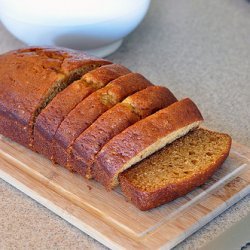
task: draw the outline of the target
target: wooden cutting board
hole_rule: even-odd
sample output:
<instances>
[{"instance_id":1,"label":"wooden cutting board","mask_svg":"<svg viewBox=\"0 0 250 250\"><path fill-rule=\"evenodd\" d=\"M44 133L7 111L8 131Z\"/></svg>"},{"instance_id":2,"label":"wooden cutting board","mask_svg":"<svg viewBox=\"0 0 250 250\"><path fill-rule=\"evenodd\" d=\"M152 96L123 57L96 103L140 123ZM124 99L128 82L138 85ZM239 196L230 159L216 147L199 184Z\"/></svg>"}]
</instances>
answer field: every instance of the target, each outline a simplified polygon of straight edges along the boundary
<instances>
[{"instance_id":1,"label":"wooden cutting board","mask_svg":"<svg viewBox=\"0 0 250 250\"><path fill-rule=\"evenodd\" d=\"M145 212L140 211L124 199L120 189L107 193L97 182L86 180L79 176L70 172L62 167L53 165L49 160L5 138L0 135L0 177L81 230L110 248L145 249L154 249L162 247L168 249L176 245L250 192L250 149L238 144L234 143L229 157L223 165L206 184L185 196L158 208Z\"/></svg>"}]
</instances>

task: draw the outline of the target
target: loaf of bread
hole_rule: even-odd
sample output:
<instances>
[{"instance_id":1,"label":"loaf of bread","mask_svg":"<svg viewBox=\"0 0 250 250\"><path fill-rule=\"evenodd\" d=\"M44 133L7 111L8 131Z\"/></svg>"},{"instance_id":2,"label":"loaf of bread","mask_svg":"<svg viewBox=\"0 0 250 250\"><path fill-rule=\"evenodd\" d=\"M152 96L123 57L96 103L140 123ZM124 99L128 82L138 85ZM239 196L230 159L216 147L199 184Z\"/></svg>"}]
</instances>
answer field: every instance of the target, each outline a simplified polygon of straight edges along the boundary
<instances>
[{"instance_id":1,"label":"loaf of bread","mask_svg":"<svg viewBox=\"0 0 250 250\"><path fill-rule=\"evenodd\" d=\"M89 96L77 105L74 110L71 111L61 124L56 133L54 139L54 160L61 165L68 167L70 169L70 165L67 164L69 156L71 150L71 146L77 137L86 129L101 115L116 104L118 103L128 96L149 86L152 85L150 82L141 75L137 73L129 73L129 74L122 76L111 82L103 88L95 92Z\"/></svg>"},{"instance_id":2,"label":"loaf of bread","mask_svg":"<svg viewBox=\"0 0 250 250\"><path fill-rule=\"evenodd\" d=\"M101 116L87 129L78 137L72 146L71 158L70 159L70 164L73 170L88 178L92 178L91 171L91 167L94 161L96 155L99 151L108 141L128 127L151 114L177 101L173 94L165 87L151 86L128 97L122 102L110 109Z\"/></svg>"},{"instance_id":3,"label":"loaf of bread","mask_svg":"<svg viewBox=\"0 0 250 250\"><path fill-rule=\"evenodd\" d=\"M110 62L89 56L83 53L77 53L72 50L53 48L37 48L33 47L9 52L0 56L0 133L25 146L32 147L33 141L33 129L36 118L44 107L52 100L54 96L68 85L74 80L79 78L83 74L93 69L102 65L109 64Z\"/></svg>"},{"instance_id":4,"label":"loaf of bread","mask_svg":"<svg viewBox=\"0 0 250 250\"><path fill-rule=\"evenodd\" d=\"M129 127L113 138L100 150L92 167L92 173L95 179L106 187L107 191L118 185L118 175L125 170L163 147L189 132L191 130L199 126L199 125L203 119L197 107L190 99L186 98L169 106L142 120Z\"/></svg>"},{"instance_id":5,"label":"loaf of bread","mask_svg":"<svg viewBox=\"0 0 250 250\"><path fill-rule=\"evenodd\" d=\"M228 135L201 129L196 129L185 136L168 145L153 155L122 173L119 177L122 190L126 197L141 210L147 210L156 207L186 194L195 188L205 183L206 181L224 161L228 156L231 144L231 139Z\"/></svg>"},{"instance_id":6,"label":"loaf of bread","mask_svg":"<svg viewBox=\"0 0 250 250\"><path fill-rule=\"evenodd\" d=\"M113 64L109 64L104 66L97 68L83 75L81 79L74 82L54 97L54 98L42 111L37 118L34 128L34 140L33 147L35 151L44 155L48 158L53 160L53 154L51 148L53 148L53 139L59 126L64 119L76 106L79 103L85 98L92 93L108 84L111 81L123 75L130 73L128 69L121 65Z\"/></svg>"},{"instance_id":7,"label":"loaf of bread","mask_svg":"<svg viewBox=\"0 0 250 250\"><path fill-rule=\"evenodd\" d=\"M197 128L203 119L196 105L188 98L178 101L175 97L167 88L155 86L143 76L137 73L133 73L125 67L72 50L58 48L40 47L30 47L13 51L0 55L0 133L21 144L44 155L55 162L88 178L93 178L110 190L120 183L125 196L135 204L140 210L147 210L165 203L185 194L194 188L204 183L227 157L231 143L231 138L226 135Z\"/></svg>"}]
</instances>

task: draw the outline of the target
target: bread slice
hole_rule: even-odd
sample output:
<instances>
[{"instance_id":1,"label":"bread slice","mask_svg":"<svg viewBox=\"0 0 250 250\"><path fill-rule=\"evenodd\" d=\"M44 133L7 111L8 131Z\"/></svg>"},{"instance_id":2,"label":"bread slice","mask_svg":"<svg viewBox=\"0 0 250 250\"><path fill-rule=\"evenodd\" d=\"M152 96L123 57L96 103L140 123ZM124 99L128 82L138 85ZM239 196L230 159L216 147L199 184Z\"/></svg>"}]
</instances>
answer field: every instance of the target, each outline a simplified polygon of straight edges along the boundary
<instances>
[{"instance_id":1,"label":"bread slice","mask_svg":"<svg viewBox=\"0 0 250 250\"><path fill-rule=\"evenodd\" d=\"M73 170L88 178L92 177L90 172L95 156L106 143L115 136L134 123L171 104L178 100L166 87L151 86L128 97L122 102L117 104L102 115L87 129L77 138L72 146L72 150L70 164Z\"/></svg>"},{"instance_id":2,"label":"bread slice","mask_svg":"<svg viewBox=\"0 0 250 250\"><path fill-rule=\"evenodd\" d=\"M79 76L96 67L110 63L108 61L88 56L86 54L64 49L56 48L27 48L9 52L0 56L0 133L25 146L32 147L33 141L33 129L36 118L44 107L52 100L54 96L68 85L75 79L79 78Z\"/></svg>"},{"instance_id":3,"label":"bread slice","mask_svg":"<svg viewBox=\"0 0 250 250\"><path fill-rule=\"evenodd\" d=\"M110 64L95 69L91 71L84 75L81 79L74 82L54 97L54 98L42 111L37 118L34 128L34 138L33 149L49 158L53 156L51 148L53 148L53 139L59 126L63 120L74 107L85 98L96 90L101 88L108 84L111 81L123 75L130 73L128 69L121 65L115 64Z\"/></svg>"},{"instance_id":4,"label":"bread slice","mask_svg":"<svg viewBox=\"0 0 250 250\"><path fill-rule=\"evenodd\" d=\"M95 162L92 168L94 178L102 184L109 190L118 185L118 175L125 170L160 149L182 136L199 125L203 119L197 107L190 99L186 98L169 106L142 120L129 127L109 141L101 150L97 155Z\"/></svg>"},{"instance_id":5,"label":"bread slice","mask_svg":"<svg viewBox=\"0 0 250 250\"><path fill-rule=\"evenodd\" d=\"M149 86L153 85L141 75L137 73L132 73L122 76L111 82L106 86L102 89L98 90L89 96L77 105L76 108L71 111L61 124L56 133L54 141L54 160L61 165L67 166L68 155L70 152L72 144L78 136L94 122L99 116L118 103L128 96Z\"/></svg>"},{"instance_id":6,"label":"bread slice","mask_svg":"<svg viewBox=\"0 0 250 250\"><path fill-rule=\"evenodd\" d=\"M119 177L121 188L126 197L141 210L147 210L173 200L188 193L197 187L205 183L225 160L229 154L231 143L231 139L229 135L223 134L202 129L196 129L185 136L168 145L148 158L122 173Z\"/></svg>"}]
</instances>

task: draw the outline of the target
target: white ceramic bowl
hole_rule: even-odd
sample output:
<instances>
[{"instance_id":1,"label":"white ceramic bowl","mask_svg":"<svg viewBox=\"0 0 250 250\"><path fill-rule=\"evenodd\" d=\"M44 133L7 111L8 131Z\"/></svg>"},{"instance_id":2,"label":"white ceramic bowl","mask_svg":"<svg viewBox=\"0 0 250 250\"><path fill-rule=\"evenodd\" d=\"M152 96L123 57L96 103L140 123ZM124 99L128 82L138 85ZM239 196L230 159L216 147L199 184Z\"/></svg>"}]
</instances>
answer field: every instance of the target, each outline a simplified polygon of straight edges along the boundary
<instances>
[{"instance_id":1,"label":"white ceramic bowl","mask_svg":"<svg viewBox=\"0 0 250 250\"><path fill-rule=\"evenodd\" d=\"M102 57L114 52L122 44L122 39L137 27L144 17L149 7L150 0L21 0L0 0L0 16L2 22L9 31L20 40L29 45L42 45L59 46L88 51L90 53Z\"/></svg>"}]
</instances>

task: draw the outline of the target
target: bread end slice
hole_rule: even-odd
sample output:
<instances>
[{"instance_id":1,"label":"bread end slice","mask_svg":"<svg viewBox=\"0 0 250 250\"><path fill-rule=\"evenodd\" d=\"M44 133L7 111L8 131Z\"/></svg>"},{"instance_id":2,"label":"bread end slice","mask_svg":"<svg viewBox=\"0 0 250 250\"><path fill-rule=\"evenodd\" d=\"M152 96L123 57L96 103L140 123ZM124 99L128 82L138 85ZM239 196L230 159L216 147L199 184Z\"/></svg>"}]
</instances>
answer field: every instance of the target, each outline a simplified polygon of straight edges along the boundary
<instances>
[{"instance_id":1,"label":"bread end slice","mask_svg":"<svg viewBox=\"0 0 250 250\"><path fill-rule=\"evenodd\" d=\"M197 187L205 183L221 165L225 160L229 153L231 145L231 139L229 135L201 129L196 129L185 136L168 145L153 155L149 157L140 163L120 174L119 179L122 190L126 197L141 210L148 210L173 200L188 193Z\"/></svg>"}]
</instances>

